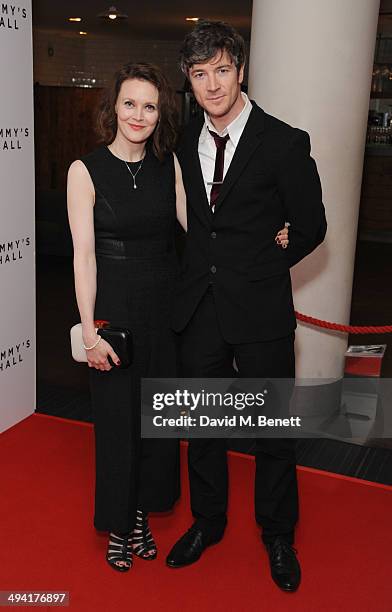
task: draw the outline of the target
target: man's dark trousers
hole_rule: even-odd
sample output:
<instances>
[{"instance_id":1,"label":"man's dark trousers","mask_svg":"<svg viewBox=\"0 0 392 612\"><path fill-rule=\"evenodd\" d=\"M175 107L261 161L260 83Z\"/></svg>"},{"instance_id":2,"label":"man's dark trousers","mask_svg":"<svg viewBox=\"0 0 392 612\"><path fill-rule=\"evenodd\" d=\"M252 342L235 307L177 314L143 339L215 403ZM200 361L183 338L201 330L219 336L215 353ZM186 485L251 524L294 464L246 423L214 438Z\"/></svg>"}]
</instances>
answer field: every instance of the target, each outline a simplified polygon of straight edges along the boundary
<instances>
[{"instance_id":1,"label":"man's dark trousers","mask_svg":"<svg viewBox=\"0 0 392 612\"><path fill-rule=\"evenodd\" d=\"M294 334L270 341L236 344L226 343L220 329L216 311L213 285L210 285L188 324L181 334L180 355L183 377L229 378L233 376L233 356L241 378L295 378ZM265 543L278 535L283 535L291 545L294 539L294 528L298 518L298 498L294 439L266 438L256 438L255 516L257 523L263 527L263 539ZM217 530L226 519L228 482L226 444L226 439L204 439L194 438L189 441L188 463L192 514L208 529Z\"/></svg>"}]
</instances>

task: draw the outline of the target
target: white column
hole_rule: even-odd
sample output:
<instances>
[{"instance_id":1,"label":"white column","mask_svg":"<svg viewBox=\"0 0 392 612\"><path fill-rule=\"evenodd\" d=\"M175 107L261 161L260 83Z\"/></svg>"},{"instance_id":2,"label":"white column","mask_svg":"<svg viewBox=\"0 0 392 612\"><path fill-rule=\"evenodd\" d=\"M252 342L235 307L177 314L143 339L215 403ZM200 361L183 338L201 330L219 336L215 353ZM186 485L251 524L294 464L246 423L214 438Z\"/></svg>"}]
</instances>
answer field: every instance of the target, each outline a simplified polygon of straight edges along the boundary
<instances>
[{"instance_id":1,"label":"white column","mask_svg":"<svg viewBox=\"0 0 392 612\"><path fill-rule=\"evenodd\" d=\"M313 156L316 160L322 184L328 224L327 239L316 251L292 269L295 309L318 318L345 324L349 322L358 215L370 89L379 7L379 0L253 0L253 6L249 77L249 95L267 112L310 133ZM343 372L347 335L326 331L299 323L296 342L297 376L304 378L340 378Z\"/></svg>"}]
</instances>

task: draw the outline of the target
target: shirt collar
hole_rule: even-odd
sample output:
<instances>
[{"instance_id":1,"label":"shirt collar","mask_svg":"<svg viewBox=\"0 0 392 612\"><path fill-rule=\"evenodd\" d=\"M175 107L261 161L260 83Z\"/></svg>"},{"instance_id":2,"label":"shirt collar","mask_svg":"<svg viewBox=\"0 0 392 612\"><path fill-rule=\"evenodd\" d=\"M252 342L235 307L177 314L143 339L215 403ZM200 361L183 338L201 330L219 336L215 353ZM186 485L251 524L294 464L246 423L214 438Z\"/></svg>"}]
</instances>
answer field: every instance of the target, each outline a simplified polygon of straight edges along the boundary
<instances>
[{"instance_id":1,"label":"shirt collar","mask_svg":"<svg viewBox=\"0 0 392 612\"><path fill-rule=\"evenodd\" d=\"M204 141L206 137L212 138L209 133L208 130L214 131L221 136L228 134L230 139L236 148L252 109L252 105L247 95L243 91L241 93L245 105L239 114L222 132L218 132L212 123L207 113L204 112L205 121L201 135Z\"/></svg>"}]
</instances>

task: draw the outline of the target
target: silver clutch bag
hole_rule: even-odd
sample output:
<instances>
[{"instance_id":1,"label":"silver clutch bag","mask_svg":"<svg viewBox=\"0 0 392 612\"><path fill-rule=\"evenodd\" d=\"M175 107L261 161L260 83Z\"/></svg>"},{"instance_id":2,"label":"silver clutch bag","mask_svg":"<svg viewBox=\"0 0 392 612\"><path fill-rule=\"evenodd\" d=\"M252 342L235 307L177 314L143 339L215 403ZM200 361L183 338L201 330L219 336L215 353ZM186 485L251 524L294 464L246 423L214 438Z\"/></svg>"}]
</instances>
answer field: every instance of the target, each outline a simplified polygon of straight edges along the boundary
<instances>
[{"instance_id":1,"label":"silver clutch bag","mask_svg":"<svg viewBox=\"0 0 392 612\"><path fill-rule=\"evenodd\" d=\"M87 363L87 356L86 351L83 347L82 328L81 322L70 328L71 350L73 359L78 362L83 362ZM94 330L97 332L98 327Z\"/></svg>"}]
</instances>

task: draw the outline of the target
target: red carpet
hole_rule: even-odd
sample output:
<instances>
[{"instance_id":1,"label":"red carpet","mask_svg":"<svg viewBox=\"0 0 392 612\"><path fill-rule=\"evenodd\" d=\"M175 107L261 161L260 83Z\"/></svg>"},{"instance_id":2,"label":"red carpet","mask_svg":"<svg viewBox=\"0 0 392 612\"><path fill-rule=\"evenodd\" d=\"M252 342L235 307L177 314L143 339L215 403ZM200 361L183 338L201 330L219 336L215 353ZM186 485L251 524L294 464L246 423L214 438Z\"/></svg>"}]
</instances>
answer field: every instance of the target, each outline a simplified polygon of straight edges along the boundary
<instances>
[{"instance_id":1,"label":"red carpet","mask_svg":"<svg viewBox=\"0 0 392 612\"><path fill-rule=\"evenodd\" d=\"M235 454L230 455L231 493L229 523L224 541L208 550L197 564L181 570L169 570L164 563L165 556L176 539L190 524L187 484L184 471L182 500L171 515L151 518L151 526L159 547L159 557L154 563L136 559L129 574L116 574L105 562L106 535L97 535L92 527L93 457L91 426L39 415L33 415L2 434L0 440L1 489L3 496L1 511L1 590L68 590L70 594L70 610L77 612L134 610L149 611L200 611L325 612L392 612L392 501L391 488L300 467L301 521L298 528L296 544L303 569L303 581L297 593L287 594L279 591L270 578L266 554L260 541L253 517L253 459Z\"/></svg>"}]
</instances>

